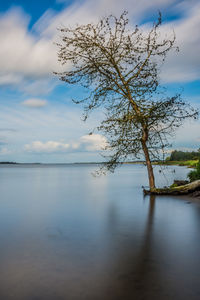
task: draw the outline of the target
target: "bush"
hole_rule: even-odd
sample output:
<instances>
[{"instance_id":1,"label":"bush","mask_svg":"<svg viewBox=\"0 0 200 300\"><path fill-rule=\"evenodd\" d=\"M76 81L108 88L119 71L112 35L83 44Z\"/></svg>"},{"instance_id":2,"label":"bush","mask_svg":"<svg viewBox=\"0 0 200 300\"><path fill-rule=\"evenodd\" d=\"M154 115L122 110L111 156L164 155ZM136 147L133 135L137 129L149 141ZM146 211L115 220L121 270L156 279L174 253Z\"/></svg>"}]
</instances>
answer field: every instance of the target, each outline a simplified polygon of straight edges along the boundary
<instances>
[{"instance_id":1,"label":"bush","mask_svg":"<svg viewBox=\"0 0 200 300\"><path fill-rule=\"evenodd\" d=\"M172 188L178 187L178 185L174 183L169 187Z\"/></svg>"},{"instance_id":2,"label":"bush","mask_svg":"<svg viewBox=\"0 0 200 300\"><path fill-rule=\"evenodd\" d=\"M196 169L192 171L188 174L188 178L190 179L190 182L200 179L200 160L199 160L196 166Z\"/></svg>"}]
</instances>

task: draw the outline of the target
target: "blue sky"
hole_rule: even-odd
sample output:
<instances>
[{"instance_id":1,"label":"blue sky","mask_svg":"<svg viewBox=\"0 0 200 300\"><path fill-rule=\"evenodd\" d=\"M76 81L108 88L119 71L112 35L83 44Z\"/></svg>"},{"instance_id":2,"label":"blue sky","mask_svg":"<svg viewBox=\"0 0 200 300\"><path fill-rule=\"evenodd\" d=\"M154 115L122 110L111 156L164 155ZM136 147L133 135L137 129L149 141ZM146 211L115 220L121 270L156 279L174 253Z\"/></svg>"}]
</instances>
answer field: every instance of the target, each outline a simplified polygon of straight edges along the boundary
<instances>
[{"instance_id":1,"label":"blue sky","mask_svg":"<svg viewBox=\"0 0 200 300\"><path fill-rule=\"evenodd\" d=\"M58 40L57 28L64 25L68 26L78 23L94 22L104 15L112 13L119 16L123 10L128 10L131 23L147 27L157 16L159 9L162 13L163 21L162 30L168 34L173 29L176 35L176 42L180 49L179 54L171 53L168 58L162 70L161 77L164 86L166 86L170 95L181 91L184 99L196 107L200 107L200 37L199 33L200 23L200 5L199 0L123 0L72 0L10 1L0 2L0 41L1 45L0 52L0 161L35 162L64 162L101 161L100 150L107 140L98 133L88 135L98 124L99 120L103 117L101 110L93 113L87 122L83 123L81 119L82 113L82 108L72 103L70 98L75 98L81 95L82 91L76 87L68 86L62 83L53 75L53 71L59 70L57 59L57 49L54 43ZM179 129L172 142L172 149L181 149L185 150L196 149L200 148L200 125L199 121L186 123L183 128Z\"/></svg>"}]
</instances>

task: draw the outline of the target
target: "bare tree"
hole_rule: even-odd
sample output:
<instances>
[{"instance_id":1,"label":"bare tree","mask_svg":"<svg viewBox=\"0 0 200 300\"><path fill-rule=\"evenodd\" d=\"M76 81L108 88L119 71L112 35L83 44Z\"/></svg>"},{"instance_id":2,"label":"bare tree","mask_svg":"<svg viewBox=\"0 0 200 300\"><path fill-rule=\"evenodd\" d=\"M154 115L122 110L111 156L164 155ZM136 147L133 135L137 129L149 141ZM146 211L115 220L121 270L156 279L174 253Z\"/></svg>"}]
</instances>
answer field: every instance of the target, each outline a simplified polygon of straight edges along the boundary
<instances>
[{"instance_id":1,"label":"bare tree","mask_svg":"<svg viewBox=\"0 0 200 300\"><path fill-rule=\"evenodd\" d=\"M62 42L59 45L58 59L63 65L67 64L66 71L57 74L61 80L67 83L80 85L89 90L88 97L74 103L85 103L85 121L89 112L100 106L105 106L105 120L101 122L98 129L106 134L109 142L107 149L109 151L107 167L112 172L117 165L128 158L144 155L147 166L150 190L155 189L155 180L151 160L159 157L160 153L168 144L167 137L187 118L193 118L197 117L197 111L181 100L180 95L172 97L166 97L160 93L159 74L159 68L165 59L168 52L174 47L175 37L173 32L171 38L161 36L159 29L161 22L161 15L148 32L136 27L132 30L126 15L126 11L118 18L111 16L102 19L96 24L81 25L74 28L60 28Z\"/></svg>"}]
</instances>

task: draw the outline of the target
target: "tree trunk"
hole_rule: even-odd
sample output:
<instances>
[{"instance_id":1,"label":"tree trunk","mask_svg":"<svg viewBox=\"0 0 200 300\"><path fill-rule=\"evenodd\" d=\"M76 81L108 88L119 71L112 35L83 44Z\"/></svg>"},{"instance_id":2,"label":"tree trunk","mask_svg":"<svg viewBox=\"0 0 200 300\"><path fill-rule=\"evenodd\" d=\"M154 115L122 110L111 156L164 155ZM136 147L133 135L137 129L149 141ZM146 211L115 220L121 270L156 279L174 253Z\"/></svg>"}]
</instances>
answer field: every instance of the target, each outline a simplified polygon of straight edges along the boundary
<instances>
[{"instance_id":1,"label":"tree trunk","mask_svg":"<svg viewBox=\"0 0 200 300\"><path fill-rule=\"evenodd\" d=\"M164 195L184 195L189 194L193 192L198 191L200 190L200 180L195 180L197 181L191 182L191 183L176 187L170 188L153 188L155 189L145 190L144 188L144 194Z\"/></svg>"},{"instance_id":2,"label":"tree trunk","mask_svg":"<svg viewBox=\"0 0 200 300\"><path fill-rule=\"evenodd\" d=\"M149 153L146 143L146 142L143 138L142 142L142 146L145 157L146 165L147 165L148 175L150 191L154 189L155 189L155 180L154 176L153 169L149 155Z\"/></svg>"}]
</instances>

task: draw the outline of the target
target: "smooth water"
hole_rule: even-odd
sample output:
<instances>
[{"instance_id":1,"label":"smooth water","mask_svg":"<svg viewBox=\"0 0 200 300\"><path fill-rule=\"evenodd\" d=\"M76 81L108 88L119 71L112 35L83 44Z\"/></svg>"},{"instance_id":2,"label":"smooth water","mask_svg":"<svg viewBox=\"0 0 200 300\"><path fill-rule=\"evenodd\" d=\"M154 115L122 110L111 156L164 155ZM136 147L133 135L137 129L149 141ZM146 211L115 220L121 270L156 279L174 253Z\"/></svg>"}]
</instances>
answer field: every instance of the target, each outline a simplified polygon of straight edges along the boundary
<instances>
[{"instance_id":1,"label":"smooth water","mask_svg":"<svg viewBox=\"0 0 200 300\"><path fill-rule=\"evenodd\" d=\"M200 299L200 204L188 202L188 198L170 197L143 197L141 186L147 185L146 168L139 165L124 165L113 174L96 178L90 174L98 167L94 165L75 165L1 165L0 172L0 300L88 300L171 299ZM164 176L159 171L159 167L155 168L156 176L158 185L169 185L175 179L185 178L188 171L185 167L172 167L164 171Z\"/></svg>"}]
</instances>

